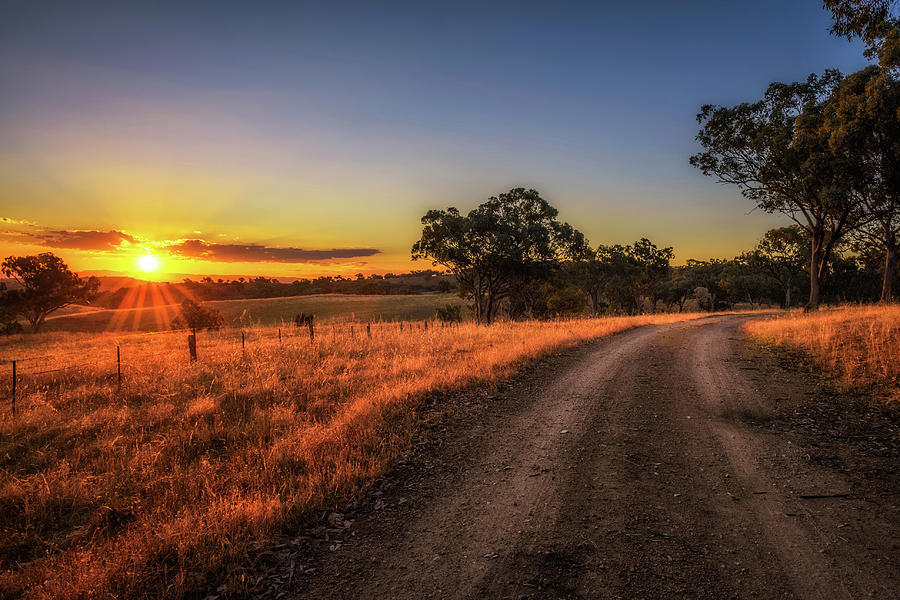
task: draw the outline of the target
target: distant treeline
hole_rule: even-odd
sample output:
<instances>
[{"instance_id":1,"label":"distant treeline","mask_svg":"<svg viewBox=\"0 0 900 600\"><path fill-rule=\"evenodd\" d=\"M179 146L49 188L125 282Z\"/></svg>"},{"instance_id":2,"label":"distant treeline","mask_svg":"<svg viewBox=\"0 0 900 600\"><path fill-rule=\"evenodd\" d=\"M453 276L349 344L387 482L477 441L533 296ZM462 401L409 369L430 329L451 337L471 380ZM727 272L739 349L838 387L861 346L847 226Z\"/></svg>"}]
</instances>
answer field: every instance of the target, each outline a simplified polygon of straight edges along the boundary
<instances>
[{"instance_id":1,"label":"distant treeline","mask_svg":"<svg viewBox=\"0 0 900 600\"><path fill-rule=\"evenodd\" d=\"M755 248L731 259L689 260L685 265L671 266L672 248L660 248L645 238L626 246L600 246L575 260L561 262L557 268L541 277L514 287L497 304L496 316L511 318L545 318L564 315L587 314L638 314L644 312L699 310L712 311L733 309L738 306L757 308L765 306L786 308L803 306L809 287L809 248L802 229L792 226L767 231ZM881 256L857 254L848 250L836 252L829 262L823 276L822 301L827 304L879 302L885 268ZM895 274L895 284L900 284Z\"/></svg>"},{"instance_id":2,"label":"distant treeline","mask_svg":"<svg viewBox=\"0 0 900 600\"><path fill-rule=\"evenodd\" d=\"M313 279L304 279L286 283L274 278L259 277L246 279L242 277L234 280L214 279L206 276L198 281L186 279L178 283L141 284L100 293L92 304L106 308L125 308L180 303L186 298L200 301L269 298L338 293L343 294L376 295L415 294L453 291L456 287L455 279L451 276L434 270L415 270L408 273L364 276L360 273L350 279L340 276L324 276Z\"/></svg>"},{"instance_id":3,"label":"distant treeline","mask_svg":"<svg viewBox=\"0 0 900 600\"><path fill-rule=\"evenodd\" d=\"M672 266L674 251L643 238L629 245L590 245L581 232L558 219L558 212L534 189L515 188L486 201L465 215L455 208L429 211L422 219L422 235L412 248L413 260L427 260L450 271L459 283L459 293L470 301L475 320L488 324L499 318L544 318L566 314L637 314L662 310L681 311L688 307L711 311L743 304L793 307L804 291L810 289L811 256L814 251L807 231L799 225L768 230L754 248L732 259L688 260L684 266ZM882 250L876 245L854 244L852 238L831 242L828 260L816 267L816 302L867 302L880 300L885 282L889 285L897 278L896 270L886 273Z\"/></svg>"}]
</instances>

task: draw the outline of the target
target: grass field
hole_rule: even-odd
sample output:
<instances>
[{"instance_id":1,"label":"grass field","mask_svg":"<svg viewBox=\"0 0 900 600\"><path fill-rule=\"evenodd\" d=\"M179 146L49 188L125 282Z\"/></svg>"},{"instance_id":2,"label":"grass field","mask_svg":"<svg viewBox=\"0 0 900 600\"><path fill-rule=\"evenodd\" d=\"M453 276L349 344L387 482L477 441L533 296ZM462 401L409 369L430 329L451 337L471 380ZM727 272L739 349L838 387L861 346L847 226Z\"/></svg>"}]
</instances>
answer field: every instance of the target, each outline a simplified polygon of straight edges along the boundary
<instances>
[{"instance_id":1,"label":"grass field","mask_svg":"<svg viewBox=\"0 0 900 600\"><path fill-rule=\"evenodd\" d=\"M442 294L400 295L343 295L337 294L301 296L277 298L211 301L204 304L220 311L229 326L246 325L276 326L284 322L290 322L298 312L315 314L317 322L421 320L433 317L437 308L450 304L465 304L455 293ZM45 331L99 332L120 331L159 331L170 329L172 319L178 315L178 305L133 309L93 309L89 307L72 307L65 312L49 319L43 327Z\"/></svg>"},{"instance_id":2,"label":"grass field","mask_svg":"<svg viewBox=\"0 0 900 600\"><path fill-rule=\"evenodd\" d=\"M753 337L763 342L786 346L804 351L822 368L841 377L847 384L862 383L888 384L895 386L900 378L900 306L851 306L832 309L823 309L810 313L794 312L768 319L751 321L743 327ZM895 392L895 398L900 401L900 392Z\"/></svg>"},{"instance_id":3,"label":"grass field","mask_svg":"<svg viewBox=\"0 0 900 600\"><path fill-rule=\"evenodd\" d=\"M187 362L183 334L136 335L49 333L2 346L3 357L23 356L16 415L3 404L0 422L0 596L32 598L175 598L200 595L226 576L230 592L243 589L248 550L272 534L306 521L316 510L354 494L379 475L406 446L416 423L416 407L425 394L508 377L523 363L548 352L639 325L684 320L707 315L669 314L550 322L499 323L487 328L467 323L451 328L406 323L373 325L370 339L361 325L328 327L311 342L308 336L290 335L279 342L275 328L250 329L244 352L234 330L202 334L199 362ZM97 361L77 369L38 374L32 365L63 367L74 359ZM116 342L122 344L125 361L121 390L116 384L114 351ZM9 378L4 376L3 396L9 398Z\"/></svg>"}]
</instances>

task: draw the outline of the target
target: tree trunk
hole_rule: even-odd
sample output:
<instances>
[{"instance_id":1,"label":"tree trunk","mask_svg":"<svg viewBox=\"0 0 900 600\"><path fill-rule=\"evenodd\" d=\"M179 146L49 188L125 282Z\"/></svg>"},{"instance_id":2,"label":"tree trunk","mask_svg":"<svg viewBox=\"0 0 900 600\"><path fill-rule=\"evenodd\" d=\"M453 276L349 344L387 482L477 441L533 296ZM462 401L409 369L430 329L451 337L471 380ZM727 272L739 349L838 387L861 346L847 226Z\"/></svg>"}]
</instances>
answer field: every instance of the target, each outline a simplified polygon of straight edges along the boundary
<instances>
[{"instance_id":1,"label":"tree trunk","mask_svg":"<svg viewBox=\"0 0 900 600\"><path fill-rule=\"evenodd\" d=\"M824 233L818 232L811 233L811 246L810 269L809 273L810 279L810 288L808 301L803 311L810 311L815 310L819 307L820 299L821 277L823 267L823 262L824 258L821 254L824 241Z\"/></svg>"},{"instance_id":2,"label":"tree trunk","mask_svg":"<svg viewBox=\"0 0 900 600\"><path fill-rule=\"evenodd\" d=\"M592 308L592 316L596 318L599 316L599 301L600 293L599 289L590 291L590 296Z\"/></svg>"},{"instance_id":3,"label":"tree trunk","mask_svg":"<svg viewBox=\"0 0 900 600\"><path fill-rule=\"evenodd\" d=\"M785 309L789 309L791 304L791 288L792 286L790 284L785 287L785 294L784 307Z\"/></svg>"},{"instance_id":4,"label":"tree trunk","mask_svg":"<svg viewBox=\"0 0 900 600\"><path fill-rule=\"evenodd\" d=\"M492 321L494 308L494 304L495 300L493 290L489 288L487 294L485 311L484 318L484 324L490 325Z\"/></svg>"},{"instance_id":5,"label":"tree trunk","mask_svg":"<svg viewBox=\"0 0 900 600\"><path fill-rule=\"evenodd\" d=\"M33 332L38 333L41 327L44 322L46 315L45 313L38 312L34 312L31 314L25 314L26 318L31 326Z\"/></svg>"},{"instance_id":6,"label":"tree trunk","mask_svg":"<svg viewBox=\"0 0 900 600\"><path fill-rule=\"evenodd\" d=\"M895 273L896 252L896 248L894 244L888 243L886 245L884 276L881 297L881 302L886 303L890 303L893 299L892 286Z\"/></svg>"},{"instance_id":7,"label":"tree trunk","mask_svg":"<svg viewBox=\"0 0 900 600\"><path fill-rule=\"evenodd\" d=\"M815 249L810 260L810 289L808 301L804 310L807 311L816 310L820 302L820 267L821 257L819 256L818 249Z\"/></svg>"}]
</instances>

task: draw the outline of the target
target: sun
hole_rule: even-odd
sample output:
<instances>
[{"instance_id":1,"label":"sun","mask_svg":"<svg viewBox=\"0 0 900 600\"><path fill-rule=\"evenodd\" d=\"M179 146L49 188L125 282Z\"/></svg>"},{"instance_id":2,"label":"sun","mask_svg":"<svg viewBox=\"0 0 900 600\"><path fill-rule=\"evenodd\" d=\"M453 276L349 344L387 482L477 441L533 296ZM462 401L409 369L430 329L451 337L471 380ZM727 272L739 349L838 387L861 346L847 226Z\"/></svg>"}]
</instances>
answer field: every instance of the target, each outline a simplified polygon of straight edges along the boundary
<instances>
[{"instance_id":1,"label":"sun","mask_svg":"<svg viewBox=\"0 0 900 600\"><path fill-rule=\"evenodd\" d=\"M137 266L142 272L151 273L158 271L160 267L161 261L157 256L150 254L145 254L137 258Z\"/></svg>"}]
</instances>

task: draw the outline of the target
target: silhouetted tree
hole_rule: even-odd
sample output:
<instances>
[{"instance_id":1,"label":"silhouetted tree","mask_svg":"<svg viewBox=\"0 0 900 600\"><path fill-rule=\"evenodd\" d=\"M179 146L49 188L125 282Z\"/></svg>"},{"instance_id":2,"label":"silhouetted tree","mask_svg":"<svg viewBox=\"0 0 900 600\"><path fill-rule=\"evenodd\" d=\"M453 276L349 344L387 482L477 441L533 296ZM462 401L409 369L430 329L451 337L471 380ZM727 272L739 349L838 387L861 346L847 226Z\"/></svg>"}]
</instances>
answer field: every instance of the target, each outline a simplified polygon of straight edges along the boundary
<instances>
[{"instance_id":1,"label":"silhouetted tree","mask_svg":"<svg viewBox=\"0 0 900 600\"><path fill-rule=\"evenodd\" d=\"M718 303L726 293L720 285L721 274L727 262L719 259L712 259L704 261L689 259L683 269L683 275L686 279L694 297L701 301L701 307L713 312L718 308ZM702 293L698 293L697 289L702 289Z\"/></svg>"},{"instance_id":2,"label":"silhouetted tree","mask_svg":"<svg viewBox=\"0 0 900 600\"><path fill-rule=\"evenodd\" d=\"M658 298L657 292L659 283L667 277L670 269L670 262L674 257L673 247L659 248L646 238L642 238L633 244L625 248L625 254L632 262L634 269L632 287L635 304L636 312L641 314L646 299L650 299L654 307Z\"/></svg>"},{"instance_id":3,"label":"silhouetted tree","mask_svg":"<svg viewBox=\"0 0 900 600\"><path fill-rule=\"evenodd\" d=\"M865 264L861 257L853 254L836 256L830 266L826 285L823 289L823 296L826 301L832 303L840 303L853 302L860 303L878 301L881 278L877 269Z\"/></svg>"},{"instance_id":4,"label":"silhouetted tree","mask_svg":"<svg viewBox=\"0 0 900 600\"><path fill-rule=\"evenodd\" d=\"M51 253L43 253L38 255L19 257L8 256L0 267L5 275L15 281L21 287L8 291L10 304L28 321L34 331L38 331L48 315L55 311L75 303L89 303L96 297L100 282L94 277L83 279L71 271L60 258Z\"/></svg>"},{"instance_id":5,"label":"silhouetted tree","mask_svg":"<svg viewBox=\"0 0 900 600\"><path fill-rule=\"evenodd\" d=\"M618 313L633 313L635 309L634 294L635 265L629 253L629 247L616 244L598 247L598 252L601 256L601 260L609 265L612 276L607 282L604 291L604 298L612 311Z\"/></svg>"},{"instance_id":6,"label":"silhouetted tree","mask_svg":"<svg viewBox=\"0 0 900 600\"><path fill-rule=\"evenodd\" d=\"M586 253L581 259L567 264L566 269L573 283L583 290L587 296L590 304L592 316L596 317L600 314L605 290L614 275L612 262L605 260L606 256L604 252L605 248L601 246Z\"/></svg>"},{"instance_id":7,"label":"silhouetted tree","mask_svg":"<svg viewBox=\"0 0 900 600\"><path fill-rule=\"evenodd\" d=\"M881 248L884 260L881 300L889 303L893 297L892 284L897 268L897 258L900 253L900 113L900 85L886 70L879 67L869 67L849 76L842 82L826 105L824 126L832 149L853 165L853 191L866 212L864 221L854 234L865 243L870 243Z\"/></svg>"},{"instance_id":8,"label":"silhouetted tree","mask_svg":"<svg viewBox=\"0 0 900 600\"><path fill-rule=\"evenodd\" d=\"M863 54L870 58L877 57L881 65L888 68L894 68L900 65L900 24L892 9L896 4L895 0L824 0L823 4L831 11L834 21L831 33L848 39L859 38L868 46Z\"/></svg>"},{"instance_id":9,"label":"silhouetted tree","mask_svg":"<svg viewBox=\"0 0 900 600\"><path fill-rule=\"evenodd\" d=\"M773 279L756 268L752 261L752 253L746 253L724 264L719 279L719 284L724 291L730 304L746 301L753 307L759 306L765 298L771 297L774 287Z\"/></svg>"},{"instance_id":10,"label":"silhouetted tree","mask_svg":"<svg viewBox=\"0 0 900 600\"><path fill-rule=\"evenodd\" d=\"M827 263L836 244L859 223L861 207L852 190L853 172L849 161L832 151L824 122L825 105L842 79L838 71L826 71L820 78L812 74L806 82L788 84L772 83L761 101L729 107L705 105L697 116L701 128L696 138L705 150L691 157L690 163L707 175L716 176L720 182L737 185L743 195L767 212L785 214L806 230L810 243L810 291L807 309L816 308L820 301L820 287Z\"/></svg>"},{"instance_id":11,"label":"silhouetted tree","mask_svg":"<svg viewBox=\"0 0 900 600\"><path fill-rule=\"evenodd\" d=\"M446 304L445 306L437 308L435 315L439 320L446 323L461 322L462 320L462 306L455 304Z\"/></svg>"},{"instance_id":12,"label":"silhouetted tree","mask_svg":"<svg viewBox=\"0 0 900 600\"><path fill-rule=\"evenodd\" d=\"M17 295L9 291L5 283L0 282L0 333L8 336L22 331L22 326L18 319L20 312L19 301Z\"/></svg>"},{"instance_id":13,"label":"silhouetted tree","mask_svg":"<svg viewBox=\"0 0 900 600\"><path fill-rule=\"evenodd\" d=\"M660 282L657 287L657 295L668 305L675 304L678 308L678 312L682 312L687 302L693 295L693 291L695 287L687 267L683 266L679 267L673 267L668 278Z\"/></svg>"},{"instance_id":14,"label":"silhouetted tree","mask_svg":"<svg viewBox=\"0 0 900 600\"><path fill-rule=\"evenodd\" d=\"M549 286L545 291L547 311L549 315L555 315L559 316L568 315L576 315L584 312L587 302L587 294L581 289L573 285Z\"/></svg>"},{"instance_id":15,"label":"silhouetted tree","mask_svg":"<svg viewBox=\"0 0 900 600\"><path fill-rule=\"evenodd\" d=\"M808 248L807 237L802 228L794 226L772 229L766 232L758 244L755 250L745 255L746 262L757 271L766 274L774 280L782 291L784 308L790 308L792 301L792 291L805 276L805 266L808 262Z\"/></svg>"},{"instance_id":16,"label":"silhouetted tree","mask_svg":"<svg viewBox=\"0 0 900 600\"><path fill-rule=\"evenodd\" d=\"M558 211L539 195L537 191L516 188L489 200L464 216L454 207L443 210L431 210L422 219L423 229L421 238L412 247L412 260L430 259L433 264L445 267L456 277L461 293L472 300L476 322L491 324L501 300L509 296L519 287L557 268L563 260L580 255L584 248L584 237L568 224L557 221Z\"/></svg>"},{"instance_id":17,"label":"silhouetted tree","mask_svg":"<svg viewBox=\"0 0 900 600\"><path fill-rule=\"evenodd\" d=\"M224 320L220 312L216 309L204 306L190 299L186 299L182 301L180 309L181 314L180 319L176 319L173 323L174 328L185 328L194 330L201 329L218 329L224 325Z\"/></svg>"}]
</instances>

